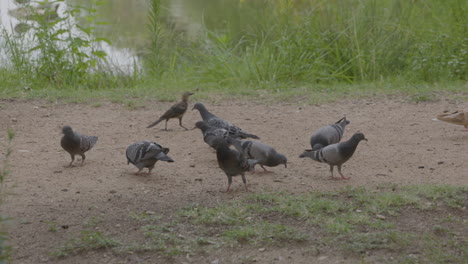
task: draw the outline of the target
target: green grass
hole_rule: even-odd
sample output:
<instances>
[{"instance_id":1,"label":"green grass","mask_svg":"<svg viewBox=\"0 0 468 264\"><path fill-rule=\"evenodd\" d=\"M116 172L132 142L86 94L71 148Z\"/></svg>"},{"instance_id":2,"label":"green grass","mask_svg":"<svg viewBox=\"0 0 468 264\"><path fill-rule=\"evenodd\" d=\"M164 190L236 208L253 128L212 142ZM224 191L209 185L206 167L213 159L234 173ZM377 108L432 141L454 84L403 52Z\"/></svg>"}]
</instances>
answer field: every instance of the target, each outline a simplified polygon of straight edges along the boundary
<instances>
[{"instance_id":1,"label":"green grass","mask_svg":"<svg viewBox=\"0 0 468 264\"><path fill-rule=\"evenodd\" d=\"M66 241L63 246L59 247L56 251L52 252L51 255L59 258L67 256L73 254L78 254L82 252L93 250L102 249L108 249L116 247L122 243L114 239L108 237L97 231L93 231L83 230L78 238L76 238Z\"/></svg>"},{"instance_id":2,"label":"green grass","mask_svg":"<svg viewBox=\"0 0 468 264\"><path fill-rule=\"evenodd\" d=\"M132 73L112 72L106 62L106 55L92 44L99 38L93 24L100 19L93 4L78 8L87 12L89 23L80 25L88 37L79 36L80 41L62 40L71 45L60 46L56 44L57 28L52 24L42 23L33 30L37 41L33 52L26 46L27 40L5 33L5 41L1 44L12 64L0 66L0 98L40 98L78 102L89 102L95 106L106 100L122 103L130 109L143 107L142 97L148 100L177 100L182 92L189 90L197 92L198 99L221 96L255 97L267 101L289 100L294 102L299 98L309 103L322 103L347 98L354 98L401 95L406 96L410 102L425 102L438 100L441 96L445 96L467 100L468 50L466 18L468 3L462 0L409 2L400 0L302 1L244 1L232 0L224 1L222 6L213 1L201 11L198 3L187 3L188 9L204 18L202 32L197 39L188 39L165 23L166 10L164 1L152 0L148 13L148 32L142 48L141 68ZM79 25L71 23L64 31L69 33ZM34 63L29 60L31 52L39 53ZM67 52L73 59L67 59Z\"/></svg>"},{"instance_id":3,"label":"green grass","mask_svg":"<svg viewBox=\"0 0 468 264\"><path fill-rule=\"evenodd\" d=\"M302 253L315 255L332 250L336 254L356 261L371 255L377 257L381 263L461 263L466 252L466 244L461 235L467 230L463 217L464 208L468 194L468 186L432 185L400 186L393 184L385 184L373 189L347 187L337 191L321 192L312 192L305 194L293 194L282 192L259 192L210 206L199 204L193 204L177 210L171 215L160 216L148 211L130 214L127 220L130 226L137 227L131 234L126 231L121 241L107 237L97 231L82 231L79 237L67 241L65 245L53 252L54 256L60 257L96 249L106 249L120 255L139 254L146 252L153 252L165 258L175 258L188 255L208 254L213 250L228 248L232 250L242 250L246 245L256 247L297 247ZM93 223L92 227L104 227L107 223L91 219L83 224Z\"/></svg>"}]
</instances>

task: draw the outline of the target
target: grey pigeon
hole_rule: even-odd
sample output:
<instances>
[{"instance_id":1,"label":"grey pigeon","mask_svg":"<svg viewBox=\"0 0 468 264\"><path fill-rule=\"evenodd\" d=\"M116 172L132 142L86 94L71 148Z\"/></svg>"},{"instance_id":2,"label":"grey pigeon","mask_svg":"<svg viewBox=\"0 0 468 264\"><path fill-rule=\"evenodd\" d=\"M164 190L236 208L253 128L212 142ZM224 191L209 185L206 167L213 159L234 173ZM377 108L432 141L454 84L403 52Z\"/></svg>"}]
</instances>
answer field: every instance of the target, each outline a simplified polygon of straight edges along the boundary
<instances>
[{"instance_id":1,"label":"grey pigeon","mask_svg":"<svg viewBox=\"0 0 468 264\"><path fill-rule=\"evenodd\" d=\"M131 144L127 149L126 154L128 164L131 163L136 166L140 170L135 174L139 175L143 168L149 168L148 174L150 174L155 165L158 160L170 162L175 162L171 157L167 156L168 151L169 153L169 148L164 148L158 143L145 140Z\"/></svg>"},{"instance_id":2,"label":"grey pigeon","mask_svg":"<svg viewBox=\"0 0 468 264\"><path fill-rule=\"evenodd\" d=\"M335 179L333 175L333 167L336 166L338 167L338 171L342 179L350 179L342 175L341 171L341 167L345 162L351 158L355 151L358 145L361 140L367 140L363 133L356 133L347 141L330 145L327 146L315 151L307 150L299 156L301 158L308 157L316 161L329 164L331 173L331 178Z\"/></svg>"},{"instance_id":3,"label":"grey pigeon","mask_svg":"<svg viewBox=\"0 0 468 264\"><path fill-rule=\"evenodd\" d=\"M340 142L342 137L344 133L345 127L351 122L347 120L346 121L346 117L344 117L338 121L334 124L322 127L312 134L310 141L311 146L313 150L318 150L326 146Z\"/></svg>"},{"instance_id":4,"label":"grey pigeon","mask_svg":"<svg viewBox=\"0 0 468 264\"><path fill-rule=\"evenodd\" d=\"M80 155L82 158L81 165L83 165L85 158L85 152L89 150L97 143L98 137L94 136L90 136L82 135L76 132L74 132L70 126L64 126L62 129L63 136L61 139L61 145L63 149L67 151L70 155L72 159L68 167L71 167L74 161L76 155Z\"/></svg>"},{"instance_id":5,"label":"grey pigeon","mask_svg":"<svg viewBox=\"0 0 468 264\"><path fill-rule=\"evenodd\" d=\"M202 132L204 141L211 147L216 150L217 146L218 143L222 141L218 139L222 139L226 140L229 136L229 132L225 129L219 128L214 128L210 126L204 121L198 121L195 125L196 128L199 128Z\"/></svg>"},{"instance_id":6,"label":"grey pigeon","mask_svg":"<svg viewBox=\"0 0 468 264\"><path fill-rule=\"evenodd\" d=\"M255 141L243 141L241 144L244 154L250 159L257 160L257 164L259 164L263 168L266 173L268 170L263 166L273 167L282 164L287 168L287 158L283 155L279 153L272 147L268 145L261 142Z\"/></svg>"},{"instance_id":7,"label":"grey pigeon","mask_svg":"<svg viewBox=\"0 0 468 264\"><path fill-rule=\"evenodd\" d=\"M228 186L226 192L230 192L230 187L232 183L232 177L234 176L241 175L246 191L248 191L245 175L245 171L252 171L256 163L256 160L247 159L247 158L242 152L242 148L239 142L235 139L229 138L225 139L221 138L216 139L219 141L216 145L216 152L218 164L220 168L224 171L228 178ZM230 148L229 145L233 145L235 149Z\"/></svg>"},{"instance_id":8,"label":"grey pigeon","mask_svg":"<svg viewBox=\"0 0 468 264\"><path fill-rule=\"evenodd\" d=\"M153 123L146 127L150 128L158 124L164 120L166 121L165 124L165 130L167 130L167 124L168 120L174 118L178 118L179 120L179 125L183 128L187 130L187 128L182 125L182 119L188 107L188 100L189 96L193 95L194 93L189 92L185 92L182 96L182 100L179 102L175 104L169 109L157 120Z\"/></svg>"},{"instance_id":9,"label":"grey pigeon","mask_svg":"<svg viewBox=\"0 0 468 264\"><path fill-rule=\"evenodd\" d=\"M226 129L229 133L230 136L234 138L238 138L242 139L249 138L259 139L259 137L253 134L251 134L234 125L229 122L222 119L209 112L202 103L196 103L193 108L193 109L197 109L199 111L203 121L207 122L208 125L214 128L219 128Z\"/></svg>"}]
</instances>

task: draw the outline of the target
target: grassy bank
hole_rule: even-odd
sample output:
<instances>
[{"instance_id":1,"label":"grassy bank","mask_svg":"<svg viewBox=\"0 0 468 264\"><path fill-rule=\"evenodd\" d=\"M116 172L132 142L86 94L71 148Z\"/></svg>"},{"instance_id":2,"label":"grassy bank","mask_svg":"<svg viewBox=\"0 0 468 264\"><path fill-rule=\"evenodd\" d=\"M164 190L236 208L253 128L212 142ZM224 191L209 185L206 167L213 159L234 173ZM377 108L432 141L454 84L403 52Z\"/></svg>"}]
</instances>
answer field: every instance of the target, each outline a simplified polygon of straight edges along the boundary
<instances>
[{"instance_id":1,"label":"grassy bank","mask_svg":"<svg viewBox=\"0 0 468 264\"><path fill-rule=\"evenodd\" d=\"M153 0L148 11L148 31L146 45L138 51L138 61L142 63L131 74L113 70L106 62L106 54L96 44L104 39L96 35L94 26L100 21L94 6L73 8L57 21L40 21L32 30L36 42L27 47L22 37L6 34L2 45L10 62L0 68L0 94L1 98L18 97L66 98L84 102L91 98L107 98L121 101L131 97L139 98L146 97L174 101L182 91L198 89L203 94L217 94L257 96L267 92L278 98L309 96L311 102L335 100L347 96L369 96L401 93L431 100L438 92L461 93L467 90L466 81L468 74L467 9L468 3L462 0L440 1L369 0L361 1L228 1L222 4L229 6L230 17L223 23L213 18L216 12L227 9L206 0L204 27L198 39L188 39L183 32L174 30L167 22L166 1ZM88 25L69 24L64 28L57 27L79 12L85 12ZM58 45L57 37L61 39L67 45ZM73 38L59 36L76 34Z\"/></svg>"}]
</instances>

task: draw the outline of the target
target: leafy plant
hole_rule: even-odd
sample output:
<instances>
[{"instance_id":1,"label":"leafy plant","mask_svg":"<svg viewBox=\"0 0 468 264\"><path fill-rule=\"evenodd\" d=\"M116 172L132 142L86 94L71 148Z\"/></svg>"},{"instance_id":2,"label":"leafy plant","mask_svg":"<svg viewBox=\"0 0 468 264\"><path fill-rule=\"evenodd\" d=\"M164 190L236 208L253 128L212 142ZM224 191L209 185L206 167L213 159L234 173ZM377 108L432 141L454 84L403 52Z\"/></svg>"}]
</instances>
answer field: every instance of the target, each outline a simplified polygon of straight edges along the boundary
<instances>
[{"instance_id":1,"label":"leafy plant","mask_svg":"<svg viewBox=\"0 0 468 264\"><path fill-rule=\"evenodd\" d=\"M1 155L0 158L0 206L2 202L4 188L3 183L5 179L10 173L8 160L11 155L13 151L11 145L13 139L15 134L12 130L8 129L7 132L7 144L4 149L3 158ZM6 216L0 214L0 264L6 263L9 259L10 250L10 246L6 244L7 238L8 238L8 234L3 225L7 218Z\"/></svg>"}]
</instances>

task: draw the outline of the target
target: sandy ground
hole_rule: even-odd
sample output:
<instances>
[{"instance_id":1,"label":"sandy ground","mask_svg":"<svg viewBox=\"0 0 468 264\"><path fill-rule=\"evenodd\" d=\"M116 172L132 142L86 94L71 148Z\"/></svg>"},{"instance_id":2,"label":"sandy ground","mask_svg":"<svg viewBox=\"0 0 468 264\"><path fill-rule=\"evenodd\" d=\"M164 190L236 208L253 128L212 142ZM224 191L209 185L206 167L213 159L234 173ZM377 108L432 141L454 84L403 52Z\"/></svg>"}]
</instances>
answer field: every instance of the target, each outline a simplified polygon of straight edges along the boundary
<instances>
[{"instance_id":1,"label":"sandy ground","mask_svg":"<svg viewBox=\"0 0 468 264\"><path fill-rule=\"evenodd\" d=\"M170 131L162 131L163 123L149 130L145 127L173 104L156 102L143 108L130 110L118 104L104 103L99 107L77 104L59 104L42 101L12 101L0 101L0 132L10 128L17 132L13 143L14 153L11 158L12 172L6 181L5 187L7 192L1 212L13 218L10 227L10 238L13 248L13 263L139 263L145 261L135 256L123 257L104 251L90 252L60 260L52 258L49 253L77 234L82 229L83 221L99 214L110 228L110 235L120 236L132 227L122 220L131 212L148 210L163 214L173 212L190 203L212 204L246 195L239 177L234 177L233 192L228 194L219 192L227 187L227 178L218 167L215 153L203 141L199 130L182 130L175 119L168 122ZM250 191L279 190L295 193L342 188L346 186L362 186L373 187L383 183L410 184L443 184L464 185L468 184L468 134L463 127L430 120L439 112L467 107L467 103L444 99L439 101L415 104L399 99L344 101L316 106L284 104L259 105L252 102L237 101L216 103L211 101L203 102L210 111L250 132L260 136L262 142L269 144L288 157L288 169L281 166L272 168L272 173L246 175ZM356 132L363 132L369 140L360 144L354 156L343 166L343 173L352 178L347 181L333 181L329 179L329 169L327 165L298 157L302 150L308 148L311 133L320 127L334 122L344 115L352 122L345 131L344 140ZM126 163L125 150L129 144L144 139L155 141L168 148L175 163L158 162L151 176L137 176L132 174L138 169ZM69 155L60 147L61 129L63 125L69 125L79 132L100 137L97 144L89 153L83 167L64 168L70 161ZM308 259L286 246L263 258L258 262L271 263L277 254L290 255L285 262L310 263ZM184 119L185 126L192 127L200 118L198 111L188 111ZM70 228L55 233L48 231L50 221ZM0 144L3 156L6 142L6 133L0 134ZM261 254L253 249L244 248L243 253ZM220 256L208 256L205 260L216 259ZM230 255L241 254L234 250ZM190 105L197 100L195 95ZM336 261L346 261L337 257Z\"/></svg>"}]
</instances>

